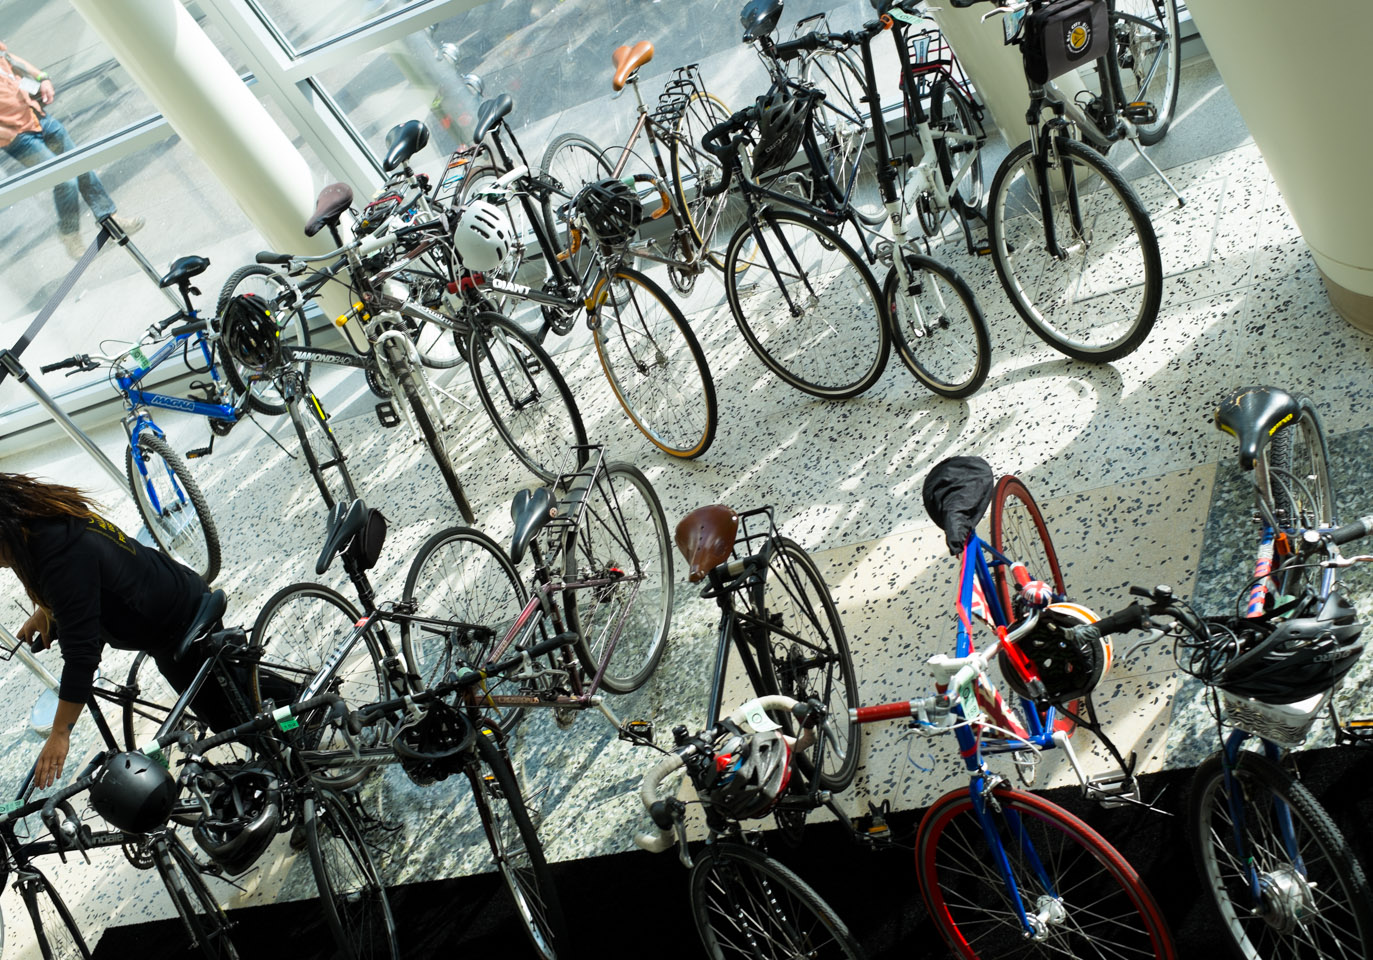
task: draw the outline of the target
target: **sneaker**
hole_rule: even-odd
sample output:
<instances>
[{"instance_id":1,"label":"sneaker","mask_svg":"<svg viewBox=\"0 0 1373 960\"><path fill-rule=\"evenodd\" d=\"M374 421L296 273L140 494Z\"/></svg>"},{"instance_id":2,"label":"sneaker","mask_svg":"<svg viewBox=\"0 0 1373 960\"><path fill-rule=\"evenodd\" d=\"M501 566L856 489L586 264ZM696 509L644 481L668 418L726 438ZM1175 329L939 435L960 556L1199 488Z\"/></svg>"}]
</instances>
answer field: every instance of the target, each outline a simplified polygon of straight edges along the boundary
<instances>
[{"instance_id":1,"label":"sneaker","mask_svg":"<svg viewBox=\"0 0 1373 960\"><path fill-rule=\"evenodd\" d=\"M59 235L66 250L73 260L78 260L85 253L87 246L82 240L78 231L73 233L60 233Z\"/></svg>"},{"instance_id":2,"label":"sneaker","mask_svg":"<svg viewBox=\"0 0 1373 960\"><path fill-rule=\"evenodd\" d=\"M127 235L131 235L139 231L145 226L146 222L145 218L138 216L130 217L114 216L112 218L117 226Z\"/></svg>"}]
</instances>

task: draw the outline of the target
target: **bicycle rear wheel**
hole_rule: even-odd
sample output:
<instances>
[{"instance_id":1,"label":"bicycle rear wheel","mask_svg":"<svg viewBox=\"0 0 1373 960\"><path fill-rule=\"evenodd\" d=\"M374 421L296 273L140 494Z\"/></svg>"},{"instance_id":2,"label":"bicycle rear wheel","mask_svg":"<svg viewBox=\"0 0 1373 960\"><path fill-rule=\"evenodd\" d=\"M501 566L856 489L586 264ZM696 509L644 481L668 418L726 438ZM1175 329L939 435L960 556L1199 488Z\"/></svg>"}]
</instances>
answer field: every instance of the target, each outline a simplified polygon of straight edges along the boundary
<instances>
[{"instance_id":1,"label":"bicycle rear wheel","mask_svg":"<svg viewBox=\"0 0 1373 960\"><path fill-rule=\"evenodd\" d=\"M520 461L543 481L555 479L569 444L586 445L586 433L577 403L551 356L534 338L508 319L497 314L481 313L474 318L467 348L473 379L482 402L502 439Z\"/></svg>"},{"instance_id":2,"label":"bicycle rear wheel","mask_svg":"<svg viewBox=\"0 0 1373 960\"><path fill-rule=\"evenodd\" d=\"M1265 458L1270 489L1266 493L1267 506L1283 514L1279 518L1298 539L1304 530L1334 527L1334 492L1329 470L1329 460L1326 439L1317 409L1307 397L1298 397L1299 414L1295 421L1279 429L1260 455ZM1297 562L1282 572L1278 590L1284 596L1298 596L1308 581L1320 582L1320 571Z\"/></svg>"},{"instance_id":3,"label":"bicycle rear wheel","mask_svg":"<svg viewBox=\"0 0 1373 960\"><path fill-rule=\"evenodd\" d=\"M577 634L576 652L584 670L593 677L612 642L616 643L602 678L602 686L613 693L628 693L643 685L661 660L669 634L674 592L674 583L670 537L662 508L651 485L637 467L622 463L607 463L584 494L585 507L578 525L569 529L563 544L564 579L604 581L598 587L568 590L564 598L568 627ZM578 510L576 489L568 496L567 511Z\"/></svg>"},{"instance_id":4,"label":"bicycle rear wheel","mask_svg":"<svg viewBox=\"0 0 1373 960\"><path fill-rule=\"evenodd\" d=\"M229 935L233 925L205 883L192 855L176 835L169 831L152 841L152 854L155 865L190 938L192 948L197 948L207 960L237 960L239 955Z\"/></svg>"},{"instance_id":5,"label":"bicycle rear wheel","mask_svg":"<svg viewBox=\"0 0 1373 960\"><path fill-rule=\"evenodd\" d=\"M254 297L277 321L280 330L279 341L284 346L309 347L311 343L309 325L300 306L294 304L295 293L276 267L264 264L251 264L240 268L230 275L220 292L212 325L219 334L224 333L222 320L229 302L234 296ZM240 395L247 394L247 405L258 412L272 416L286 412L286 404L275 381L263 371L238 364L222 350L218 358L225 376L233 390ZM298 364L304 382L308 382L311 364L308 360Z\"/></svg>"},{"instance_id":6,"label":"bicycle rear wheel","mask_svg":"<svg viewBox=\"0 0 1373 960\"><path fill-rule=\"evenodd\" d=\"M367 841L342 800L328 789L315 796L306 796L302 806L305 841L320 897L321 910L343 960L395 960L400 957L395 926L386 890L368 851Z\"/></svg>"},{"instance_id":7,"label":"bicycle rear wheel","mask_svg":"<svg viewBox=\"0 0 1373 960\"><path fill-rule=\"evenodd\" d=\"M1237 956L1249 960L1265 960L1270 957L1373 957L1373 893L1352 849L1308 790L1284 769L1258 754L1241 753L1232 775L1233 797L1225 781L1221 754L1217 753L1198 766L1192 787L1189 832L1204 886L1217 909ZM1261 892L1257 899L1252 894L1251 870ZM1242 836L1245 849L1237 849L1237 836Z\"/></svg>"},{"instance_id":8,"label":"bicycle rear wheel","mask_svg":"<svg viewBox=\"0 0 1373 960\"><path fill-rule=\"evenodd\" d=\"M288 411L299 441L305 464L315 482L327 509L331 509L338 503L348 503L357 498L357 491L347 467L347 459L335 435L329 416L316 394L308 390L304 394L291 400L288 405Z\"/></svg>"},{"instance_id":9,"label":"bicycle rear wheel","mask_svg":"<svg viewBox=\"0 0 1373 960\"><path fill-rule=\"evenodd\" d=\"M1153 104L1157 112L1157 118L1151 123L1135 123L1142 145L1151 145L1160 141L1168 130L1176 108L1179 87L1180 55L1179 23L1176 0L1115 0L1110 10L1111 53L1106 57L1119 76L1126 105L1141 102Z\"/></svg>"},{"instance_id":10,"label":"bicycle rear wheel","mask_svg":"<svg viewBox=\"0 0 1373 960\"><path fill-rule=\"evenodd\" d=\"M137 436L137 451L131 446L126 449L126 474L131 492L149 532L162 552L196 571L208 583L213 582L221 567L220 539L206 500L180 456L173 451L164 439L146 430Z\"/></svg>"},{"instance_id":11,"label":"bicycle rear wheel","mask_svg":"<svg viewBox=\"0 0 1373 960\"><path fill-rule=\"evenodd\" d=\"M695 922L708 956L715 960L743 957L847 958L861 960L865 955L847 927L830 906L791 870L757 850L735 843L713 843L697 856L690 875L690 896Z\"/></svg>"},{"instance_id":12,"label":"bicycle rear wheel","mask_svg":"<svg viewBox=\"0 0 1373 960\"><path fill-rule=\"evenodd\" d=\"M901 361L927 387L941 396L958 399L973 395L984 383L990 367L991 354L989 330L974 295L957 271L932 258L908 253L904 259L910 282L902 292L895 265L889 270L883 288L883 301L889 308L891 339Z\"/></svg>"},{"instance_id":13,"label":"bicycle rear wheel","mask_svg":"<svg viewBox=\"0 0 1373 960\"><path fill-rule=\"evenodd\" d=\"M956 85L946 80L939 80L933 85L931 95L930 125L935 136L934 148L940 174L954 210L964 217L980 217L984 195L983 166L980 141L981 131L972 105Z\"/></svg>"},{"instance_id":14,"label":"bicycle rear wheel","mask_svg":"<svg viewBox=\"0 0 1373 960\"><path fill-rule=\"evenodd\" d=\"M916 864L920 888L930 914L949 948L964 960L1096 956L1175 958L1175 947L1157 905L1131 866L1099 834L1064 810L1035 795L996 786L985 813L997 842L994 849L966 788L943 796L926 812L916 836ZM997 865L1003 855L1017 888L1018 900L1010 893ZM1023 910L1037 933L1031 940L1020 918Z\"/></svg>"},{"instance_id":15,"label":"bicycle rear wheel","mask_svg":"<svg viewBox=\"0 0 1373 960\"><path fill-rule=\"evenodd\" d=\"M1057 598L1066 598L1065 582L1047 525L1037 504L1023 482L1015 476L1005 475L997 483L993 497L991 517L991 545L1010 561L1023 563L1030 577L1050 584ZM993 567L993 574L1004 613L1008 619L1015 619L1014 601L1019 591L1006 564Z\"/></svg>"},{"instance_id":16,"label":"bicycle rear wheel","mask_svg":"<svg viewBox=\"0 0 1373 960\"><path fill-rule=\"evenodd\" d=\"M714 383L702 348L677 305L647 276L626 267L619 267L601 279L589 301L597 304L592 325L594 342L605 375L618 401L635 426L659 449L675 457L690 459L704 454L713 442L718 420ZM617 296L600 296L611 286L619 288Z\"/></svg>"},{"instance_id":17,"label":"bicycle rear wheel","mask_svg":"<svg viewBox=\"0 0 1373 960\"><path fill-rule=\"evenodd\" d=\"M737 195L732 190L714 196L706 196L701 190L719 183L724 174L720 159L702 149L702 136L712 128L729 119L733 112L719 97L698 90L690 96L675 126L670 161L676 200L696 243L710 263L717 268L724 268L723 247L716 241L734 230L741 204L730 201ZM687 200L689 188L693 199Z\"/></svg>"},{"instance_id":18,"label":"bicycle rear wheel","mask_svg":"<svg viewBox=\"0 0 1373 960\"><path fill-rule=\"evenodd\" d=\"M126 749L133 752L153 739L179 695L162 675L153 658L145 652L139 652L133 662L124 688L128 696L122 704L122 730ZM188 707L178 728L195 732L198 736L206 733L209 727L196 717L193 710Z\"/></svg>"},{"instance_id":19,"label":"bicycle rear wheel","mask_svg":"<svg viewBox=\"0 0 1373 960\"><path fill-rule=\"evenodd\" d=\"M89 960L91 953L76 922L55 888L38 868L30 864L19 872L15 884L25 905L34 929L36 945L42 960Z\"/></svg>"},{"instance_id":20,"label":"bicycle rear wheel","mask_svg":"<svg viewBox=\"0 0 1373 960\"><path fill-rule=\"evenodd\" d=\"M847 191L851 210L862 222L872 226L884 225L888 215L877 187L875 176L875 159L870 159L866 148L869 136L870 116L862 70L847 52L821 49L814 52L806 61L803 81L825 92L825 98L816 105L813 114L813 129L833 182L842 197ZM827 206L821 198L815 198L812 184L812 198L818 205Z\"/></svg>"},{"instance_id":21,"label":"bicycle rear wheel","mask_svg":"<svg viewBox=\"0 0 1373 960\"><path fill-rule=\"evenodd\" d=\"M1162 289L1162 267L1157 239L1148 212L1133 189L1113 166L1080 142L1063 137L1054 137L1048 158L1049 217L1061 257L1049 249L1035 158L1028 141L1011 150L996 173L990 191L988 217L991 251L1000 281L1022 318L1040 338L1069 357L1102 364L1129 355L1143 342L1157 319Z\"/></svg>"},{"instance_id":22,"label":"bicycle rear wheel","mask_svg":"<svg viewBox=\"0 0 1373 960\"><path fill-rule=\"evenodd\" d=\"M739 329L759 359L781 379L797 389L825 400L849 399L867 390L880 378L890 353L890 339L877 285L861 257L833 230L788 211L761 212L757 222L746 222L735 232L726 251L724 276L727 299Z\"/></svg>"}]
</instances>

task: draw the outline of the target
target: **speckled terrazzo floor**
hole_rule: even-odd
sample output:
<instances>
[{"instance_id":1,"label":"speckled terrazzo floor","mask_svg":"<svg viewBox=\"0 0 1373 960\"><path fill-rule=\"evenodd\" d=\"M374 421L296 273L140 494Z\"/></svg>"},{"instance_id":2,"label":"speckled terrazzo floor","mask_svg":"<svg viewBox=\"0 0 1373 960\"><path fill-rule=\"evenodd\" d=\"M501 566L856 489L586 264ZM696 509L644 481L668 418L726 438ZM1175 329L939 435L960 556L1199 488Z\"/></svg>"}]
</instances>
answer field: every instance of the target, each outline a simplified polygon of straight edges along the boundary
<instances>
[{"instance_id":1,"label":"speckled terrazzo floor","mask_svg":"<svg viewBox=\"0 0 1373 960\"><path fill-rule=\"evenodd\" d=\"M1167 276L1159 325L1139 352L1108 367L1068 362L1035 339L1007 305L989 263L964 256L955 240L937 248L974 286L991 325L996 358L986 387L965 403L930 396L895 360L873 391L848 403L821 403L788 389L764 371L735 331L714 279L703 280L685 307L709 357L720 398L721 424L713 449L698 462L666 462L624 421L580 332L559 343L562 368L580 399L590 435L645 469L672 523L701 503L772 504L785 532L812 551L840 603L866 702L904 698L926 691L924 657L950 648L953 562L920 504L920 486L930 466L946 456L973 452L1026 479L1048 516L1070 588L1084 603L1103 610L1122 603L1128 584L1168 582L1209 609L1222 609L1247 577L1249 533L1246 479L1231 462L1229 441L1208 423L1213 404L1231 387L1261 380L1312 394L1326 418L1342 517L1373 512L1373 496L1360 493L1373 441L1368 365L1373 343L1333 314L1309 255L1256 149L1248 144L1168 170L1190 202L1179 210L1159 182L1134 180L1156 219ZM322 512L305 469L250 427L241 427L194 469L212 495L223 542L231 621L248 623L269 594L310 571L322 534ZM625 851L643 819L633 792L653 757L618 741L608 725L590 713L562 731L546 715L526 725L516 751L554 860ZM374 580L383 596L397 596L414 549L434 530L459 521L426 454L399 432L378 429L361 382L321 370L317 376L365 497L391 519L391 536ZM1113 736L1148 769L1195 764L1211 747L1212 723L1193 686L1177 683L1169 651L1160 646L1122 657L1104 687L1100 705ZM402 882L483 870L487 855L463 785L451 782L420 791L393 769L367 790L367 800L403 826L383 859L388 880ZM639 692L612 702L621 716L700 726L715 630L714 608L686 585L679 566L673 640L657 675ZM858 782L839 802L852 811L885 797L902 809L925 805L961 777L947 742L907 742L895 724L867 735ZM101 851L92 864L52 865L50 872L93 942L101 927L171 915L155 876L135 873L116 851ZM485 532L509 540L508 497L527 480L477 411L454 414L455 460ZM237 889L211 881L230 907L310 894L309 866L281 841ZM132 507L67 449L51 448L5 466L88 483L106 498L116 519L132 527ZM16 784L40 746L17 708L0 714L0 782ZM15 664L0 674L0 695L25 709L39 692L35 681ZM1373 713L1370 657L1341 696L1351 713ZM1064 784L1072 777L1059 757L1044 759L1040 783ZM122 680L129 660L111 651L103 671ZM93 750L90 726L84 723L72 760ZM201 426L191 424L180 446L198 445ZM456 396L472 397L463 375L450 381ZM1369 575L1349 576L1357 599ZM1082 750L1089 768L1104 769L1100 757ZM7 580L2 602L9 608L17 592ZM324 581L350 593L336 570ZM18 917L12 890L0 902ZM24 957L22 924L11 937Z\"/></svg>"}]
</instances>

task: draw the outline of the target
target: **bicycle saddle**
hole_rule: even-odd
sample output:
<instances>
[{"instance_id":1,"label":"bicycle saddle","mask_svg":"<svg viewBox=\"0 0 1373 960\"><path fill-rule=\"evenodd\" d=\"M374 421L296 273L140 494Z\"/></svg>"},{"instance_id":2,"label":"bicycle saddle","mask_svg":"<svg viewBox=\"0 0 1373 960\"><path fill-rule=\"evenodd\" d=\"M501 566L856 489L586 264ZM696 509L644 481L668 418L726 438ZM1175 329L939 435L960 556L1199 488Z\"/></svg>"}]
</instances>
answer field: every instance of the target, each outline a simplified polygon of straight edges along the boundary
<instances>
[{"instance_id":1,"label":"bicycle saddle","mask_svg":"<svg viewBox=\"0 0 1373 960\"><path fill-rule=\"evenodd\" d=\"M727 560L732 552L739 525L739 516L733 509L723 505L708 505L690 512L677 524L674 537L677 547L689 565L689 582L696 583L704 579L708 572Z\"/></svg>"},{"instance_id":2,"label":"bicycle saddle","mask_svg":"<svg viewBox=\"0 0 1373 960\"><path fill-rule=\"evenodd\" d=\"M552 491L549 487L540 487L532 489L521 489L514 496L511 506L511 514L515 529L512 537L510 554L513 562L517 564L521 561L527 548L539 531L558 515Z\"/></svg>"},{"instance_id":3,"label":"bicycle saddle","mask_svg":"<svg viewBox=\"0 0 1373 960\"><path fill-rule=\"evenodd\" d=\"M425 124L418 120L411 120L391 128L386 137L387 152L383 162L383 170L388 173L401 166L429 142L429 132Z\"/></svg>"},{"instance_id":4,"label":"bicycle saddle","mask_svg":"<svg viewBox=\"0 0 1373 960\"><path fill-rule=\"evenodd\" d=\"M477 120L472 137L472 143L479 143L508 115L513 111L513 100L509 94L503 93L494 98L486 100L479 106Z\"/></svg>"},{"instance_id":5,"label":"bicycle saddle","mask_svg":"<svg viewBox=\"0 0 1373 960\"><path fill-rule=\"evenodd\" d=\"M193 617L189 626L173 653L173 660L178 663L183 660L197 641L209 633L222 618L227 607L227 596L223 590L217 589L203 595L199 607Z\"/></svg>"},{"instance_id":6,"label":"bicycle saddle","mask_svg":"<svg viewBox=\"0 0 1373 960\"><path fill-rule=\"evenodd\" d=\"M617 91L622 90L626 83L632 81L637 70L652 59L654 51L653 44L649 41L640 41L631 46L620 46L611 54L615 70L612 81L613 88Z\"/></svg>"},{"instance_id":7,"label":"bicycle saddle","mask_svg":"<svg viewBox=\"0 0 1373 960\"><path fill-rule=\"evenodd\" d=\"M958 456L943 460L933 468L927 476L922 489L923 502L927 513L944 531L951 554L958 555L968 540L969 535L986 512L994 494L995 484L991 468L986 461L978 457Z\"/></svg>"},{"instance_id":8,"label":"bicycle saddle","mask_svg":"<svg viewBox=\"0 0 1373 960\"><path fill-rule=\"evenodd\" d=\"M1259 454L1276 430L1297 417L1299 410L1298 401L1289 393L1279 388L1267 386L1244 387L1222 402L1215 411L1214 420L1219 429L1236 437L1239 442L1240 466L1247 470L1252 469Z\"/></svg>"},{"instance_id":9,"label":"bicycle saddle","mask_svg":"<svg viewBox=\"0 0 1373 960\"><path fill-rule=\"evenodd\" d=\"M750 0L741 13L740 20L745 30L743 40L747 42L769 35L774 31L783 11L783 0Z\"/></svg>"},{"instance_id":10,"label":"bicycle saddle","mask_svg":"<svg viewBox=\"0 0 1373 960\"><path fill-rule=\"evenodd\" d=\"M159 281L159 288L166 288L189 280L205 271L210 265L210 261L204 257L192 255L179 258L172 263L168 272Z\"/></svg>"},{"instance_id":11,"label":"bicycle saddle","mask_svg":"<svg viewBox=\"0 0 1373 960\"><path fill-rule=\"evenodd\" d=\"M307 237L312 237L326 226L336 225L342 213L351 206L353 199L353 192L351 187L343 183L334 183L323 188L318 197L315 211L311 219L305 225L304 232Z\"/></svg>"},{"instance_id":12,"label":"bicycle saddle","mask_svg":"<svg viewBox=\"0 0 1373 960\"><path fill-rule=\"evenodd\" d=\"M327 525L326 539L316 564L316 575L323 575L333 560L366 525L368 511L362 499L358 498L347 504L340 502L335 504L330 513Z\"/></svg>"}]
</instances>

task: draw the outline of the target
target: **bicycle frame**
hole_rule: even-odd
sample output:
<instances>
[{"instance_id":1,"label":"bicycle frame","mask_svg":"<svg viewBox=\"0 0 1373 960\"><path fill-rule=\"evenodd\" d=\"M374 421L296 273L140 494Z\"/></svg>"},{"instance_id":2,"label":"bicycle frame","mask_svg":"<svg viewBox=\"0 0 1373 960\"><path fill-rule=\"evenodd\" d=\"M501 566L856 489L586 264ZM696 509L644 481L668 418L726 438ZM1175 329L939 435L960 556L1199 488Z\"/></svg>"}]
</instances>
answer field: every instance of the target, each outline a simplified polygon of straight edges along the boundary
<instances>
[{"instance_id":1,"label":"bicycle frame","mask_svg":"<svg viewBox=\"0 0 1373 960\"><path fill-rule=\"evenodd\" d=\"M167 341L150 357L145 357L141 349L135 348L131 355L140 365L133 370L118 372L115 379L118 389L124 394L131 412L137 416L130 437L135 437L142 428L151 423L151 419L136 413L134 408L141 406L172 410L236 423L241 415L241 404L211 403L193 399L145 391L138 386L146 376L170 357L177 349L192 340L200 350L213 383L218 386L222 381L213 357L210 338L203 332L189 334L180 334Z\"/></svg>"}]
</instances>

